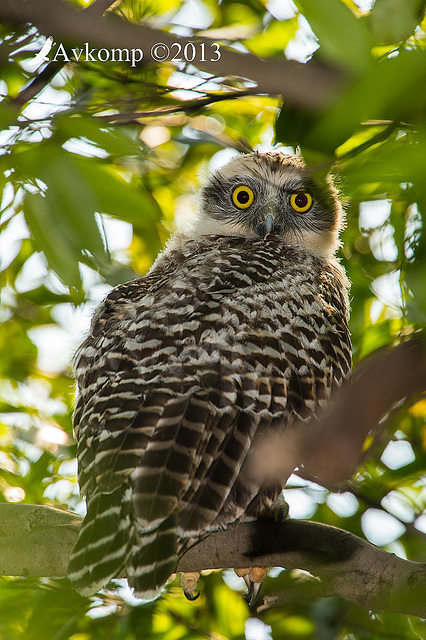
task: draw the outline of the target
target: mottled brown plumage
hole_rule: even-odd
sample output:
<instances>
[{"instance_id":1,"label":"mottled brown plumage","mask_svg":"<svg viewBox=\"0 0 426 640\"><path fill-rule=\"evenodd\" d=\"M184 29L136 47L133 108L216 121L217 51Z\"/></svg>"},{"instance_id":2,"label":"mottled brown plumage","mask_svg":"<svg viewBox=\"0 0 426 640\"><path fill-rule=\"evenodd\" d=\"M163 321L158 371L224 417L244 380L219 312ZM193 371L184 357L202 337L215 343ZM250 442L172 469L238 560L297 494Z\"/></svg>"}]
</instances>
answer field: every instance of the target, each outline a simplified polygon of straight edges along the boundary
<instances>
[{"instance_id":1,"label":"mottled brown plumage","mask_svg":"<svg viewBox=\"0 0 426 640\"><path fill-rule=\"evenodd\" d=\"M69 566L70 579L82 593L93 593L125 569L138 597L153 598L175 570L178 556L198 537L241 518L254 517L278 498L292 469L273 473L252 454L276 433L282 435L293 423L309 432L309 421L321 411L334 391L349 374L351 360L348 327L347 282L342 268L334 258L343 216L336 192L330 180L318 184L299 159L273 153L240 156L210 178L200 194L200 208L191 228L176 235L145 277L116 287L97 310L89 335L79 350L77 361L78 398L74 419L77 442L81 493L86 496L88 512Z\"/></svg>"}]
</instances>

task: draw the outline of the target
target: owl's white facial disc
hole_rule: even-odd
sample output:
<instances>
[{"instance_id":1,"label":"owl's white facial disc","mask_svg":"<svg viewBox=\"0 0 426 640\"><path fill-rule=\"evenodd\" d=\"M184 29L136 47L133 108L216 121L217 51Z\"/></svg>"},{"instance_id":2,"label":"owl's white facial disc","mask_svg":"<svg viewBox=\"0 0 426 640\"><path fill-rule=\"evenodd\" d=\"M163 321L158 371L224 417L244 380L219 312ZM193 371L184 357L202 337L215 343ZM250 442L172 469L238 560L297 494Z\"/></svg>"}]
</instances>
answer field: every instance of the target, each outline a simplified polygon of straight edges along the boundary
<instances>
[{"instance_id":1,"label":"owl's white facial disc","mask_svg":"<svg viewBox=\"0 0 426 640\"><path fill-rule=\"evenodd\" d=\"M329 178L320 182L315 179L299 158L276 153L253 153L234 158L224 167L212 175L200 192L199 206L197 216L188 235L192 237L209 234L263 237L269 233L282 237L286 243L300 246L313 253L328 258L333 256L339 245L339 234L344 218L337 191Z\"/></svg>"}]
</instances>

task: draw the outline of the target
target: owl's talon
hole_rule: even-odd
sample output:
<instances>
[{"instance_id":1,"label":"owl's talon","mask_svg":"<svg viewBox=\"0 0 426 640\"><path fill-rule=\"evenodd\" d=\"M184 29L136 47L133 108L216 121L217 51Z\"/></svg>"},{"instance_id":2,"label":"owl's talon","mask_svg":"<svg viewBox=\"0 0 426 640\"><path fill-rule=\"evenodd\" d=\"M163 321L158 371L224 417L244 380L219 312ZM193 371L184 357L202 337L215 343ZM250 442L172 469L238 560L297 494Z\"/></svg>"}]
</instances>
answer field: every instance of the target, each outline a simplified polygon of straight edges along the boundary
<instances>
[{"instance_id":1,"label":"owl's talon","mask_svg":"<svg viewBox=\"0 0 426 640\"><path fill-rule=\"evenodd\" d=\"M250 582L250 585L247 592L245 596L246 601L247 600L249 607L253 607L256 602L260 592L263 582L264 581L260 582Z\"/></svg>"},{"instance_id":2,"label":"owl's talon","mask_svg":"<svg viewBox=\"0 0 426 640\"><path fill-rule=\"evenodd\" d=\"M186 599L190 601L194 601L198 599L200 595L199 591L195 593L195 591L200 574L199 572L187 572L182 574L181 581L181 585Z\"/></svg>"},{"instance_id":3,"label":"owl's talon","mask_svg":"<svg viewBox=\"0 0 426 640\"><path fill-rule=\"evenodd\" d=\"M278 509L275 517L278 524L282 524L288 517L289 515L289 506L285 501L285 505L281 505Z\"/></svg>"},{"instance_id":4,"label":"owl's talon","mask_svg":"<svg viewBox=\"0 0 426 640\"><path fill-rule=\"evenodd\" d=\"M249 573L244 576L243 577L244 580L247 588L247 592L245 596L246 598L248 595L248 594L251 590L251 586L252 584L250 580Z\"/></svg>"},{"instance_id":5,"label":"owl's talon","mask_svg":"<svg viewBox=\"0 0 426 640\"><path fill-rule=\"evenodd\" d=\"M282 494L281 494L279 498L268 508L264 512L267 517L272 517L278 524L282 524L289 516L289 506Z\"/></svg>"},{"instance_id":6,"label":"owl's talon","mask_svg":"<svg viewBox=\"0 0 426 640\"><path fill-rule=\"evenodd\" d=\"M259 595L262 585L267 573L268 569L267 567L251 567L253 568L238 569L234 569L234 571L238 577L242 577L247 585L247 592L244 596L251 608L254 605Z\"/></svg>"}]
</instances>

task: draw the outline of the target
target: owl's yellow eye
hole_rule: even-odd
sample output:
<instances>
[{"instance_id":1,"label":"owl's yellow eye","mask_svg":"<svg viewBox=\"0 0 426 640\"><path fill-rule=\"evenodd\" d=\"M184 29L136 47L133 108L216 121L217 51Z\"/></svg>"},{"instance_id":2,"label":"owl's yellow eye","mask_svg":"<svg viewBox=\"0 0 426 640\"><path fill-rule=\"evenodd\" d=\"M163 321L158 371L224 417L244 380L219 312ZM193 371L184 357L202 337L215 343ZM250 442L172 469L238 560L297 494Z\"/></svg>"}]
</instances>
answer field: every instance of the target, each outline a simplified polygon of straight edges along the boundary
<instances>
[{"instance_id":1,"label":"owl's yellow eye","mask_svg":"<svg viewBox=\"0 0 426 640\"><path fill-rule=\"evenodd\" d=\"M301 213L305 213L311 208L313 200L311 195L305 191L301 190L292 194L290 199L290 203L295 212Z\"/></svg>"},{"instance_id":2,"label":"owl's yellow eye","mask_svg":"<svg viewBox=\"0 0 426 640\"><path fill-rule=\"evenodd\" d=\"M254 200L254 194L251 188L245 185L240 185L233 190L232 196L232 200L235 206L241 209L245 209L251 206Z\"/></svg>"}]
</instances>

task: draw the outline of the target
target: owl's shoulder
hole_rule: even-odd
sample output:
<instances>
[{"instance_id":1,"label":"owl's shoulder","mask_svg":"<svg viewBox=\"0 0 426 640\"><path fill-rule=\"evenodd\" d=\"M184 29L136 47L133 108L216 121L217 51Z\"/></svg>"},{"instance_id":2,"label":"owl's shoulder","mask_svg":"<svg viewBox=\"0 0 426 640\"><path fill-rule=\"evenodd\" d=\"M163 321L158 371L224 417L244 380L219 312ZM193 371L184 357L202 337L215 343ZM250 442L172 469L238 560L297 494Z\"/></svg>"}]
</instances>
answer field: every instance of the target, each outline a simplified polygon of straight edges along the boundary
<instances>
[{"instance_id":1,"label":"owl's shoulder","mask_svg":"<svg viewBox=\"0 0 426 640\"><path fill-rule=\"evenodd\" d=\"M271 235L265 238L222 235L207 235L191 238L180 232L174 235L166 247L159 255L146 275L115 287L98 307L93 317L90 334L92 340L108 332L110 326L136 313L139 307L149 307L155 300L162 299L169 289L179 289L185 281L187 290L198 286L202 288L219 279L222 284L245 288L250 285L265 283L269 286L286 287L292 282L303 281L327 296L339 301L347 309L347 290L349 286L344 270L337 260L314 256L301 247L286 244L277 236ZM246 275L244 279L237 278L238 273Z\"/></svg>"}]
</instances>

